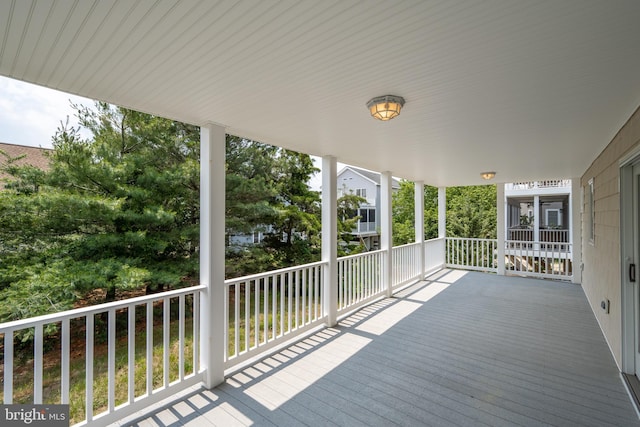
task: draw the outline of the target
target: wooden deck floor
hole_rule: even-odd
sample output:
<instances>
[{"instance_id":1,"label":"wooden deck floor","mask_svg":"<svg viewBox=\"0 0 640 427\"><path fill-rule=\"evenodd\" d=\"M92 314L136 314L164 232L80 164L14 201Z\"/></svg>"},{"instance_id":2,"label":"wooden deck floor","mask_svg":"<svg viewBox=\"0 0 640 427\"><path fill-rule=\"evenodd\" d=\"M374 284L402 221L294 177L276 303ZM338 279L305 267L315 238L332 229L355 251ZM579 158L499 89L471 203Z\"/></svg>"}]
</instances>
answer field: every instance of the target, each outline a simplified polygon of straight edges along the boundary
<instances>
[{"instance_id":1,"label":"wooden deck floor","mask_svg":"<svg viewBox=\"0 0 640 427\"><path fill-rule=\"evenodd\" d=\"M212 390L195 389L124 421L121 425L158 426L310 425L373 426L405 425L450 426L609 426L640 426L611 354L580 287L572 284L451 270L445 270L342 321L338 327L325 330L230 377L223 385Z\"/></svg>"}]
</instances>

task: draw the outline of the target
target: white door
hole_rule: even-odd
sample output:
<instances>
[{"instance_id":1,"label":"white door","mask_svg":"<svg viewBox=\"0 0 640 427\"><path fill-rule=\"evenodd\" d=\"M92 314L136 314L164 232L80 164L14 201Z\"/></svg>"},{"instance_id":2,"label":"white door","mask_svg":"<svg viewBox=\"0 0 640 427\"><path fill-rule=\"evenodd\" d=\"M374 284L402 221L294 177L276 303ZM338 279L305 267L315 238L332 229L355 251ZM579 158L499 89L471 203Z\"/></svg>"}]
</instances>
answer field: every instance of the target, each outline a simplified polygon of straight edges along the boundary
<instances>
[{"instance_id":1,"label":"white door","mask_svg":"<svg viewBox=\"0 0 640 427\"><path fill-rule=\"evenodd\" d=\"M621 251L621 296L620 305L622 317L622 372L640 378L640 271L638 267L640 263L640 151L637 157L630 160L620 167L620 173ZM592 215L594 202L593 191L593 178L584 189L584 202L583 223L585 240L582 246L588 251L588 244L597 245L595 230L592 226L595 222ZM608 309L606 301L602 304L604 309Z\"/></svg>"},{"instance_id":2,"label":"white door","mask_svg":"<svg viewBox=\"0 0 640 427\"><path fill-rule=\"evenodd\" d=\"M640 164L633 165L633 183L632 187L633 209L633 253L627 267L626 276L632 288L633 308L634 351L635 357L635 372L636 376L640 377L640 289L639 282L640 278L637 277L637 269L640 259ZM622 198L626 195L621 194Z\"/></svg>"}]
</instances>

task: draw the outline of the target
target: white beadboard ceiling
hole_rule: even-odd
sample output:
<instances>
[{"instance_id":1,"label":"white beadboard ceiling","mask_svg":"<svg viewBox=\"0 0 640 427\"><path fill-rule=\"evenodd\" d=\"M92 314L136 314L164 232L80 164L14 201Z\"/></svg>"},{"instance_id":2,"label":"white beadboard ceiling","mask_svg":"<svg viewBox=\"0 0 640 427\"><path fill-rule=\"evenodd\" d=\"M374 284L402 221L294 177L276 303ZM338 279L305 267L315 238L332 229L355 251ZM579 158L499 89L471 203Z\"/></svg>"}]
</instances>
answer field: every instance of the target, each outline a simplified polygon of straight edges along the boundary
<instances>
[{"instance_id":1,"label":"white beadboard ceiling","mask_svg":"<svg viewBox=\"0 0 640 427\"><path fill-rule=\"evenodd\" d=\"M481 171L497 171L496 182L580 176L640 104L640 0L482 0L321 0L285 1L141 0L1 0L0 5L0 74L5 76L195 124L213 122L225 125L230 133L316 155L334 155L342 162L438 186L485 183L479 177ZM364 105L372 97L387 94L401 95L407 100L401 115L388 123L373 120Z\"/></svg>"}]
</instances>

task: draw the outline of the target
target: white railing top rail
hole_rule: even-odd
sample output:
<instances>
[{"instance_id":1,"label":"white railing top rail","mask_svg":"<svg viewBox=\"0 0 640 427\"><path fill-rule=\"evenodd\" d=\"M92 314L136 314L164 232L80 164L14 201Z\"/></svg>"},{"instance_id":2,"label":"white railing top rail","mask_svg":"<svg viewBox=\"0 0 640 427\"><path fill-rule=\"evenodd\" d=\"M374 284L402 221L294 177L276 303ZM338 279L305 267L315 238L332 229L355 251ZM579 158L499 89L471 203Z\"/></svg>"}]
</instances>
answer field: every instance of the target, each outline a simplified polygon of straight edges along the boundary
<instances>
[{"instance_id":1,"label":"white railing top rail","mask_svg":"<svg viewBox=\"0 0 640 427\"><path fill-rule=\"evenodd\" d=\"M439 240L444 240L447 238L445 237L437 237L435 238L430 239L426 240L425 239L425 243L438 241Z\"/></svg>"},{"instance_id":2,"label":"white railing top rail","mask_svg":"<svg viewBox=\"0 0 640 427\"><path fill-rule=\"evenodd\" d=\"M544 241L536 240L538 241L524 240L505 240L505 244L513 244L513 243L530 245L534 244L549 245L572 245L572 243L570 242L552 242Z\"/></svg>"},{"instance_id":3,"label":"white railing top rail","mask_svg":"<svg viewBox=\"0 0 640 427\"><path fill-rule=\"evenodd\" d=\"M294 266L284 268L270 271L253 274L225 280L225 285L235 284L251 280L255 280L274 275L286 273L312 267L328 264L324 261L318 261L316 262Z\"/></svg>"},{"instance_id":4,"label":"white railing top rail","mask_svg":"<svg viewBox=\"0 0 640 427\"><path fill-rule=\"evenodd\" d=\"M552 254L556 253L565 256L572 256L573 244L570 242L559 242L535 241L511 240L505 240L505 250L511 254L519 252L540 256L546 254Z\"/></svg>"},{"instance_id":5,"label":"white railing top rail","mask_svg":"<svg viewBox=\"0 0 640 427\"><path fill-rule=\"evenodd\" d=\"M397 246L394 246L393 249L399 249L407 247L417 246L421 244L418 242L411 242L413 243L409 243Z\"/></svg>"},{"instance_id":6,"label":"white railing top rail","mask_svg":"<svg viewBox=\"0 0 640 427\"><path fill-rule=\"evenodd\" d=\"M0 333L4 333L32 327L38 325L54 323L67 319L73 319L75 318L103 312L113 309L125 308L133 305L137 305L152 301L184 295L204 290L207 286L201 285L137 297L106 303L44 315L4 323L0 323Z\"/></svg>"},{"instance_id":7,"label":"white railing top rail","mask_svg":"<svg viewBox=\"0 0 640 427\"><path fill-rule=\"evenodd\" d=\"M339 261L364 257L381 253L385 253L385 250L378 250L374 251L370 251L341 257L337 258L338 262Z\"/></svg>"},{"instance_id":8,"label":"white railing top rail","mask_svg":"<svg viewBox=\"0 0 640 427\"><path fill-rule=\"evenodd\" d=\"M400 248L404 247L411 246L419 245L421 243L417 242L410 242L412 243L402 244L404 245L393 246L393 249ZM441 240L447 239L450 237L435 237L437 238L428 239L424 241L424 243L433 242Z\"/></svg>"},{"instance_id":9,"label":"white railing top rail","mask_svg":"<svg viewBox=\"0 0 640 427\"><path fill-rule=\"evenodd\" d=\"M508 226L508 230L521 230L525 231L529 230L530 231L534 229L533 226L514 225L509 227ZM549 231L556 232L561 232L570 230L567 228L544 228L542 225L539 230L547 232Z\"/></svg>"},{"instance_id":10,"label":"white railing top rail","mask_svg":"<svg viewBox=\"0 0 640 427\"><path fill-rule=\"evenodd\" d=\"M456 237L446 237L447 240L456 240L475 241L492 241L497 242L497 239L493 238L476 238Z\"/></svg>"}]
</instances>

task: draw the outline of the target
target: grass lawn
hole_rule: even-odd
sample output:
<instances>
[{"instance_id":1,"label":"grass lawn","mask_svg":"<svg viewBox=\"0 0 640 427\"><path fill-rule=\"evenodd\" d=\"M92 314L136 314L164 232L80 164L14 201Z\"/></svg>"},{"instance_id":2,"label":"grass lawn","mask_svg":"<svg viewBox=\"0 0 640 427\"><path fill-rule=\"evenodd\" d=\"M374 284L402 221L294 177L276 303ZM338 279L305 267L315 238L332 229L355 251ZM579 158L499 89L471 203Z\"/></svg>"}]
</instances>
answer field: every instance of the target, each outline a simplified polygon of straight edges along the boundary
<instances>
[{"instance_id":1,"label":"grass lawn","mask_svg":"<svg viewBox=\"0 0 640 427\"><path fill-rule=\"evenodd\" d=\"M235 292L230 292L230 307L228 315L228 356L236 355L234 341L237 326L239 338L239 353L247 350L245 335L249 333L249 348L255 345L255 335L259 332L258 341L264 342L265 328L269 340L289 331L289 317L291 313L291 329L305 324L300 314L295 316L295 297L291 302L290 311L288 297L280 291L268 293L267 308L269 316L265 316L265 292L259 293L258 324L256 329L255 293L250 292L249 317L245 317L246 304L244 286L239 295L239 323L235 324L234 302ZM86 341L85 318L71 320L70 373L70 411L71 425L85 420L86 390ZM108 326L98 313L95 317L93 360L93 415L106 411L108 404L108 347L107 342ZM61 397L61 353L59 332L45 338L45 352L43 358L43 404L59 404ZM16 342L14 350L13 402L17 404L29 404L33 402L33 343L20 344ZM125 403L128 398L128 313L126 308L116 314L115 393L115 406ZM146 309L139 304L136 308L134 388L136 397L146 394L146 372L147 366L146 343ZM163 385L163 338L162 300L154 303L153 327L152 382L153 390ZM178 298L171 298L169 336L169 383L179 378L179 335ZM185 313L184 374L193 374L193 332L192 301L187 297ZM314 315L319 314L319 304L315 304L305 295L304 302L307 321ZM4 369L4 349L0 347L0 378ZM302 297L298 294L298 309L302 311ZM272 311L275 298L275 320ZM3 390L0 386L0 399L3 395Z\"/></svg>"},{"instance_id":2,"label":"grass lawn","mask_svg":"<svg viewBox=\"0 0 640 427\"><path fill-rule=\"evenodd\" d=\"M72 338L70 352L70 411L71 425L85 419L86 338L83 328L84 322L77 322L76 329L72 320ZM108 403L108 346L106 340L98 338L106 335L107 327L96 317L96 338L93 351L93 413L98 414L106 410ZM47 339L43 365L43 404L59 404L61 397L60 383L61 373L60 340L57 335ZM33 346L31 343L15 349L13 389L14 393L13 401L17 404L29 404L33 402ZM128 313L125 310L117 315L115 371L115 406L126 402L128 398L128 343L126 318ZM146 370L147 366L146 347L146 317L136 316L134 386L136 397L146 394ZM154 308L153 349L153 389L163 385L163 347L162 304ZM172 312L170 324L169 378L170 382L179 379L179 322L177 312L172 300ZM190 310L187 310L185 318L184 369L185 376L193 372L193 322ZM143 311L139 305L136 313Z\"/></svg>"}]
</instances>

